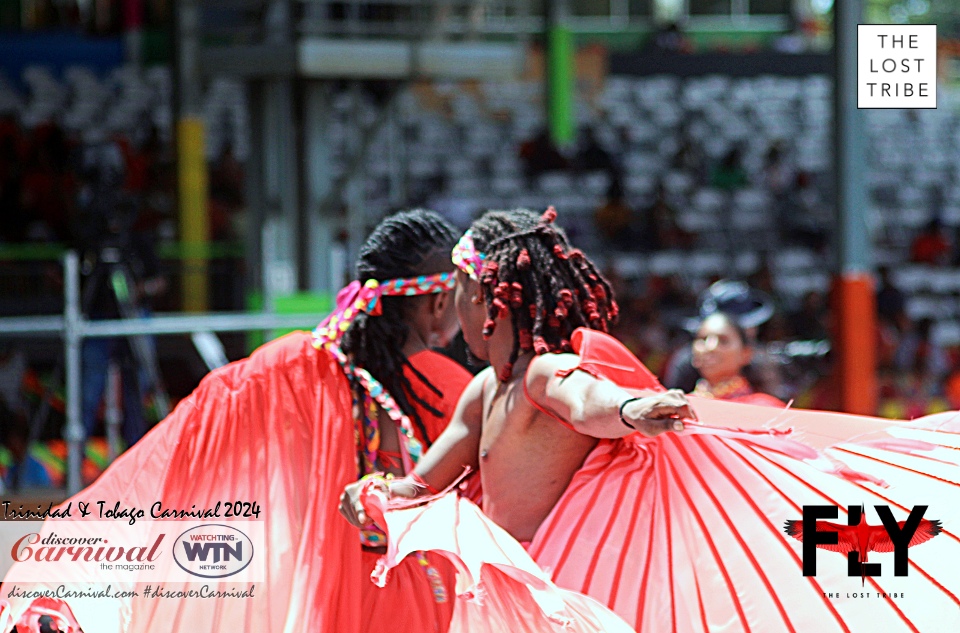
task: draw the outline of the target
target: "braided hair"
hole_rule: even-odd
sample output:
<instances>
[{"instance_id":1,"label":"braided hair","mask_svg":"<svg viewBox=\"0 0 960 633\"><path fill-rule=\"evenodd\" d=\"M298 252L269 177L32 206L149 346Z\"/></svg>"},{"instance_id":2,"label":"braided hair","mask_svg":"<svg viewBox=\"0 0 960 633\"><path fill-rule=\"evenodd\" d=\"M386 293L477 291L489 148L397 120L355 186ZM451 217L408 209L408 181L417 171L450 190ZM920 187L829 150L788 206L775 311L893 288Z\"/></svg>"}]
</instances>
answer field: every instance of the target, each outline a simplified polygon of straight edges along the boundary
<instances>
[{"instance_id":1,"label":"braided hair","mask_svg":"<svg viewBox=\"0 0 960 633\"><path fill-rule=\"evenodd\" d=\"M508 363L499 377L503 382L511 377L514 364L520 353L532 350L538 355L550 352L572 352L570 336L577 327L587 327L605 332L616 320L618 309L609 284L594 265L580 250L571 248L563 230L553 224L557 213L551 208L541 216L527 210L488 211L471 226L474 245L485 257L479 280L487 311L483 334L486 339L493 334L497 319L510 315L514 328L514 346Z\"/></svg>"},{"instance_id":2,"label":"braided hair","mask_svg":"<svg viewBox=\"0 0 960 633\"><path fill-rule=\"evenodd\" d=\"M429 440L424 423L413 403L417 403L432 415L439 417L443 414L423 399L413 387L403 368L409 368L426 387L439 397L444 394L412 365L401 351L411 331L405 320L411 305L410 297L382 295L379 299L382 313L378 316L359 314L344 335L340 349L357 365L365 369L384 386L402 410L420 430L429 446ZM449 255L458 238L456 230L438 214L424 209L396 213L381 222L361 247L356 267L356 277L362 283L372 279L380 281L446 272L454 269ZM357 398L362 402L363 388L354 381L352 387Z\"/></svg>"}]
</instances>

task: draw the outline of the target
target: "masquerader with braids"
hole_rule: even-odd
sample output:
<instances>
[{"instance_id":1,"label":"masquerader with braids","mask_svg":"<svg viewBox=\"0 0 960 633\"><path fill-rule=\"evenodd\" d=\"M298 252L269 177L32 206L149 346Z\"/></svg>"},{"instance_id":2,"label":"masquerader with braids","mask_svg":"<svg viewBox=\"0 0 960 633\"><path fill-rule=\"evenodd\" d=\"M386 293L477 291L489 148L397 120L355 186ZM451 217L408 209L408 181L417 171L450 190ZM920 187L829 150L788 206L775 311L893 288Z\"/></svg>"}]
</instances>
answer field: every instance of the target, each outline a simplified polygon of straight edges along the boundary
<instances>
[{"instance_id":1,"label":"masquerader with braids","mask_svg":"<svg viewBox=\"0 0 960 633\"><path fill-rule=\"evenodd\" d=\"M459 328L453 298L455 267L449 257L459 235L436 213L414 210L386 218L373 232L359 254L356 280L338 293L336 310L312 333L293 333L258 349L251 357L216 370L160 424L121 457L94 484L67 502L112 506L149 508L156 502L169 509L220 508L215 523L230 523L224 503L236 504L254 525L237 527L254 538L251 570L262 564L261 575L203 579L211 592L254 586L253 596L232 602L199 598L155 599L143 595L122 599L68 599L69 606L85 631L137 633L197 630L230 633L360 633L385 629L415 632L441 629L452 613L452 569L447 561L431 553L412 556L392 572L393 584L380 590L369 577L385 545L384 534L371 525L360 534L336 516L337 498L345 485L361 476L406 474L443 431L470 376L464 368L429 348L446 344ZM58 576L56 585L107 583L119 590L133 589L121 576L99 569L82 577ZM197 585L164 577L163 591L198 589ZM82 536L88 527L78 521L69 526L71 536ZM14 599L14 622L28 602ZM60 521L51 527L64 534L67 527ZM182 547L168 534L169 549Z\"/></svg>"},{"instance_id":2,"label":"masquerader with braids","mask_svg":"<svg viewBox=\"0 0 960 633\"><path fill-rule=\"evenodd\" d=\"M555 213L552 209L541 217L529 211L488 212L475 222L454 251L454 261L458 262L456 305L464 337L472 355L491 364L466 387L449 426L418 465L412 477L398 481L361 481L346 487L340 511L355 526L369 523L361 497L376 486L392 497L412 497L450 487L467 467L479 471L483 493L483 513L517 540L528 545L600 438L617 438L640 431L650 437L684 428L681 419L694 416L680 392L634 394L581 368L581 358L573 352L578 331L605 332L618 310L609 286L592 262L568 244L565 234L553 224ZM569 630L591 631L598 621L608 622L598 630L618 631L614 616L595 603L587 602L584 619ZM553 615L544 614L542 620L527 622L531 630L550 630ZM487 605L498 604L490 584L481 592ZM480 615L489 631L499 630L493 619ZM514 608L534 619L527 606ZM581 606L585 596L574 596L571 600ZM453 621L466 617L461 608Z\"/></svg>"},{"instance_id":3,"label":"masquerader with braids","mask_svg":"<svg viewBox=\"0 0 960 633\"><path fill-rule=\"evenodd\" d=\"M555 212L551 209L541 216L526 210L488 212L475 222L460 245L456 300L463 336L472 355L491 364L466 387L450 425L414 472L432 490L444 489L460 475L466 465L480 473L484 512L520 542L529 542L599 439L620 437L640 430L648 436L683 428L680 418L693 416L681 392L652 393L643 399L577 368L580 358L572 352L571 338L578 327L605 332L618 310L609 286L592 262L580 251L570 248L564 232L553 223ZM342 512L355 523L362 507L357 498L361 482L348 488ZM401 482L392 485L392 493L412 497L424 489Z\"/></svg>"},{"instance_id":4,"label":"masquerader with braids","mask_svg":"<svg viewBox=\"0 0 960 633\"><path fill-rule=\"evenodd\" d=\"M417 481L370 479L347 487L341 511L352 521L361 513L386 529L390 548L375 578L399 564L412 549L442 553L457 565L460 586L450 630L488 633L515 630L518 618L529 632L610 633L624 631L775 631L960 630L960 542L948 521L960 521L960 459L955 450L960 418L954 411L904 424L861 416L753 405L668 391L622 344L603 332L618 311L609 288L590 261L568 244L550 209L540 218L526 211L490 212L477 220L452 252L459 269L455 301L464 337L473 355L491 363L466 388L449 425L414 471ZM902 577L893 578L887 558L881 575L869 579L878 595L904 590L917 601L829 600L825 588L849 582L846 556L819 552L819 573L808 574L809 544L800 528L810 507L865 496L896 515L897 526L914 530L902 536ZM466 467L479 471L483 492L482 509L448 489ZM871 512L874 527L891 520ZM894 551L891 539L873 551Z\"/></svg>"}]
</instances>

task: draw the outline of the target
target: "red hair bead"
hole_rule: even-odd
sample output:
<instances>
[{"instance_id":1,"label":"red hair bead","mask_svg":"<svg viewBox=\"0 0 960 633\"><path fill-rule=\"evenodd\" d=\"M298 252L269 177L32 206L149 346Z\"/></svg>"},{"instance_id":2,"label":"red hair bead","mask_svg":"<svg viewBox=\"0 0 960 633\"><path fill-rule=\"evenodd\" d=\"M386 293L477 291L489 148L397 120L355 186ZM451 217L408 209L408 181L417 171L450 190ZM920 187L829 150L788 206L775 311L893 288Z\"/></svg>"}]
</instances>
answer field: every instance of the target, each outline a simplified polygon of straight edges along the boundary
<instances>
[{"instance_id":1,"label":"red hair bead","mask_svg":"<svg viewBox=\"0 0 960 633\"><path fill-rule=\"evenodd\" d=\"M533 338L530 330L526 329L520 329L518 335L519 342L521 349L526 350L530 350L533 346Z\"/></svg>"},{"instance_id":2,"label":"red hair bead","mask_svg":"<svg viewBox=\"0 0 960 633\"><path fill-rule=\"evenodd\" d=\"M531 261L529 253L527 249L522 249L519 254L517 260L517 265L520 270L525 270L529 268L531 264Z\"/></svg>"},{"instance_id":3,"label":"red hair bead","mask_svg":"<svg viewBox=\"0 0 960 633\"><path fill-rule=\"evenodd\" d=\"M548 352L549 348L546 342L543 337L538 336L534 338L533 348L536 354L543 354Z\"/></svg>"}]
</instances>

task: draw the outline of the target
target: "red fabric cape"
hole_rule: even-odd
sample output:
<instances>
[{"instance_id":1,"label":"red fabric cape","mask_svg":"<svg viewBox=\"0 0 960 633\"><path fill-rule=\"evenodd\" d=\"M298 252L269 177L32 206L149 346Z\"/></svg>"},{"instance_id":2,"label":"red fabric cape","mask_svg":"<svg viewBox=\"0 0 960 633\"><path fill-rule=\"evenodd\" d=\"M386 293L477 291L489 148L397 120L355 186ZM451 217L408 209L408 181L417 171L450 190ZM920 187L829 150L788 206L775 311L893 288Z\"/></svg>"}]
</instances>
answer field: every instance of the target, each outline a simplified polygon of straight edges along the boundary
<instances>
[{"instance_id":1,"label":"red fabric cape","mask_svg":"<svg viewBox=\"0 0 960 633\"><path fill-rule=\"evenodd\" d=\"M372 585L364 571L357 531L338 515L339 496L347 484L356 480L357 468L351 395L340 366L326 353L313 348L311 334L297 332L263 346L250 357L214 371L170 415L120 458L92 485L68 501L105 501L148 510L158 500L167 508L213 507L219 500L259 502L266 532L266 577L251 599L236 600L135 598L120 600L85 598L67 600L77 620L87 633L120 632L220 631L233 633L360 632L364 588ZM432 401L446 414L442 423L431 423L430 429L442 428L469 375L424 352L412 360L428 376L439 364L447 373L433 378L445 398ZM57 579L46 586L54 588L62 582L82 586L111 583L113 591L144 587L124 585L106 573L82 577ZM30 602L14 598L0 616L12 613L14 623ZM210 588L235 588L237 583L210 581ZM173 591L184 588L169 582L164 588ZM6 596L11 583L5 582L0 594Z\"/></svg>"}]
</instances>

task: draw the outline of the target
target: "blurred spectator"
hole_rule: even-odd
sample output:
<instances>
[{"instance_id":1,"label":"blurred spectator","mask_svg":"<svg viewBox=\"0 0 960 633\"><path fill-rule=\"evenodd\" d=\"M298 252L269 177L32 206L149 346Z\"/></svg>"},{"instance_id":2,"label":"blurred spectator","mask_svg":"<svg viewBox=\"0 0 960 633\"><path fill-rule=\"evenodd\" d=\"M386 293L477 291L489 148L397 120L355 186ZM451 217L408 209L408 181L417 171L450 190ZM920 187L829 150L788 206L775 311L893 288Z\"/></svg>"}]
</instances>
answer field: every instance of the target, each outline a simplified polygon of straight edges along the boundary
<instances>
[{"instance_id":1,"label":"blurred spectator","mask_svg":"<svg viewBox=\"0 0 960 633\"><path fill-rule=\"evenodd\" d=\"M897 287L892 284L890 277L890 269L884 266L879 269L879 285L876 296L877 308L878 315L881 319L894 325L899 326L901 319L904 315L905 303L905 299L903 294Z\"/></svg>"},{"instance_id":2,"label":"blurred spectator","mask_svg":"<svg viewBox=\"0 0 960 633\"><path fill-rule=\"evenodd\" d=\"M226 143L223 148L217 160L210 167L210 235L212 240L226 240L234 238L236 234L234 227L237 215L242 209L244 204L244 174L242 166L235 156L233 147L231 143Z\"/></svg>"},{"instance_id":3,"label":"blurred spectator","mask_svg":"<svg viewBox=\"0 0 960 633\"><path fill-rule=\"evenodd\" d=\"M160 273L154 235L135 231L137 207L134 201L99 190L91 198L87 216L97 230L90 235L84 259L83 271L87 278L83 296L87 317L91 319L114 319L148 315L150 311L149 301L166 290L166 280ZM88 437L93 435L97 428L98 413L106 384L108 366L115 361L121 369L123 401L123 439L131 447L147 430L143 407L144 389L146 385L144 368L139 365L128 338L96 338L84 340L82 355L83 368L82 409L84 426ZM117 290L117 274L122 280L133 284L128 295Z\"/></svg>"},{"instance_id":4,"label":"blurred spectator","mask_svg":"<svg viewBox=\"0 0 960 633\"><path fill-rule=\"evenodd\" d=\"M582 132L578 151L574 159L574 168L580 172L601 171L607 173L612 182L619 180L620 176L619 170L612 156L600 143L592 127L587 127Z\"/></svg>"},{"instance_id":5,"label":"blurred spectator","mask_svg":"<svg viewBox=\"0 0 960 633\"><path fill-rule=\"evenodd\" d=\"M21 187L22 173L22 166L19 154L19 130L14 123L10 127L9 120L5 119L0 124L1 129L0 136L0 240L16 242L23 241L26 237L29 219L23 211Z\"/></svg>"},{"instance_id":6,"label":"blurred spectator","mask_svg":"<svg viewBox=\"0 0 960 633\"><path fill-rule=\"evenodd\" d=\"M811 291L804 296L800 309L791 315L789 321L792 335L801 340L824 340L828 338L827 315L828 313L825 298L821 292Z\"/></svg>"},{"instance_id":7,"label":"blurred spectator","mask_svg":"<svg viewBox=\"0 0 960 633\"><path fill-rule=\"evenodd\" d=\"M783 141L778 140L771 143L764 159L763 172L764 185L776 198L788 193L795 183L794 173L788 164L785 157L785 147Z\"/></svg>"},{"instance_id":8,"label":"blurred spectator","mask_svg":"<svg viewBox=\"0 0 960 633\"><path fill-rule=\"evenodd\" d=\"M692 364L701 374L693 393L698 396L768 406L784 407L785 403L774 397L757 391L745 373L753 358L753 341L739 323L738 318L722 312L716 312L703 319L698 328L691 348Z\"/></svg>"},{"instance_id":9,"label":"blurred spectator","mask_svg":"<svg viewBox=\"0 0 960 633\"><path fill-rule=\"evenodd\" d=\"M74 175L68 168L68 156L70 151L65 135L59 126L48 124L35 129L23 173L21 185L21 203L24 214L31 222L27 237L36 240L53 240L65 242L71 239L75 208L74 203L78 184Z\"/></svg>"},{"instance_id":10,"label":"blurred spectator","mask_svg":"<svg viewBox=\"0 0 960 633\"><path fill-rule=\"evenodd\" d=\"M526 178L531 182L544 173L566 170L570 167L568 160L561 154L551 139L547 129L543 128L533 138L523 142L520 147L519 154L521 159L524 163Z\"/></svg>"},{"instance_id":11,"label":"blurred spectator","mask_svg":"<svg viewBox=\"0 0 960 633\"><path fill-rule=\"evenodd\" d=\"M646 52L651 53L689 53L693 52L693 47L690 41L682 31L678 23L674 22L663 24L653 35L646 48Z\"/></svg>"},{"instance_id":12,"label":"blurred spectator","mask_svg":"<svg viewBox=\"0 0 960 633\"><path fill-rule=\"evenodd\" d=\"M735 147L728 152L714 169L710 178L712 186L724 190L731 191L745 187L748 183L748 179L746 171L742 163L742 157L741 150Z\"/></svg>"},{"instance_id":13,"label":"blurred spectator","mask_svg":"<svg viewBox=\"0 0 960 633\"><path fill-rule=\"evenodd\" d=\"M138 194L145 194L150 187L156 176L156 172L162 151L162 145L157 127L151 125L141 146L137 148L124 137L117 137L116 142L122 153L125 167L125 178L123 187L126 191Z\"/></svg>"},{"instance_id":14,"label":"blurred spectator","mask_svg":"<svg viewBox=\"0 0 960 633\"><path fill-rule=\"evenodd\" d=\"M23 351L8 341L1 341L0 346L0 443L6 446L12 454L14 465L8 473L6 482L0 480L0 490L6 485L15 490L19 487L20 471L19 465L25 461L29 433L28 408L23 393L22 386L27 370L27 360Z\"/></svg>"},{"instance_id":15,"label":"blurred spectator","mask_svg":"<svg viewBox=\"0 0 960 633\"><path fill-rule=\"evenodd\" d=\"M895 360L896 369L903 375L912 375L918 379L920 388L929 395L940 391L942 382L951 369L949 358L942 346L932 336L934 321L926 318L915 323L908 320L902 320L906 327L902 333Z\"/></svg>"},{"instance_id":16,"label":"blurred spectator","mask_svg":"<svg viewBox=\"0 0 960 633\"><path fill-rule=\"evenodd\" d=\"M652 275L648 280L648 299L664 310L680 310L692 304L695 300L688 286L682 276L677 274L666 276Z\"/></svg>"},{"instance_id":17,"label":"blurred spectator","mask_svg":"<svg viewBox=\"0 0 960 633\"><path fill-rule=\"evenodd\" d=\"M699 144L689 136L684 130L681 134L682 140L678 149L673 158L671 166L675 169L682 171L692 176L696 185L701 186L705 184L706 180L706 165L703 152Z\"/></svg>"},{"instance_id":18,"label":"blurred spectator","mask_svg":"<svg viewBox=\"0 0 960 633\"><path fill-rule=\"evenodd\" d=\"M694 331L702 320L714 313L723 312L734 317L750 341L756 341L759 326L767 322L774 313L773 302L768 296L751 288L742 281L720 280L709 287L699 296L698 305L699 318L695 322L687 324L688 331ZM678 388L688 392L693 390L700 376L698 371L693 367L690 346L686 345L677 349L668 361L664 371L663 384L669 388ZM772 373L765 371L765 366L772 364L764 354L756 354L755 363L758 367L764 366L763 379L763 390L774 390L766 388L768 384L777 380Z\"/></svg>"},{"instance_id":19,"label":"blurred spectator","mask_svg":"<svg viewBox=\"0 0 960 633\"><path fill-rule=\"evenodd\" d=\"M643 212L643 230L637 242L645 249L650 250L671 249L675 248L686 249L694 245L695 236L681 228L677 223L675 210L668 200L665 185L661 180L656 184L654 202Z\"/></svg>"},{"instance_id":20,"label":"blurred spectator","mask_svg":"<svg viewBox=\"0 0 960 633\"><path fill-rule=\"evenodd\" d=\"M611 183L604 202L594 212L595 223L601 235L610 245L619 250L626 251L636 250L638 243L643 241L643 237L639 235L636 216L633 210L626 202L624 198L624 193L619 181L615 180Z\"/></svg>"},{"instance_id":21,"label":"blurred spectator","mask_svg":"<svg viewBox=\"0 0 960 633\"><path fill-rule=\"evenodd\" d=\"M784 201L783 213L778 219L780 227L780 239L785 244L796 244L821 252L828 243L829 234L827 228L832 225L830 206L824 202L821 189L812 175L804 170L798 170L793 177L793 182Z\"/></svg>"},{"instance_id":22,"label":"blurred spectator","mask_svg":"<svg viewBox=\"0 0 960 633\"><path fill-rule=\"evenodd\" d=\"M948 263L951 247L940 220L932 220L916 238L911 245L910 254L911 261L915 263L922 263L934 265L943 265Z\"/></svg>"}]
</instances>

